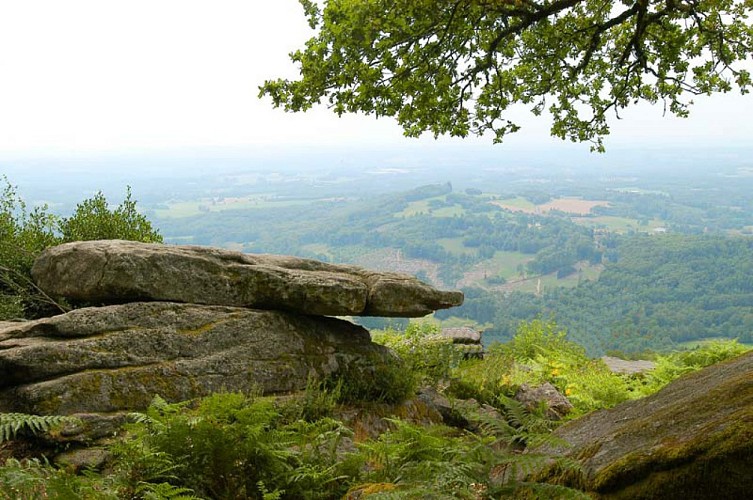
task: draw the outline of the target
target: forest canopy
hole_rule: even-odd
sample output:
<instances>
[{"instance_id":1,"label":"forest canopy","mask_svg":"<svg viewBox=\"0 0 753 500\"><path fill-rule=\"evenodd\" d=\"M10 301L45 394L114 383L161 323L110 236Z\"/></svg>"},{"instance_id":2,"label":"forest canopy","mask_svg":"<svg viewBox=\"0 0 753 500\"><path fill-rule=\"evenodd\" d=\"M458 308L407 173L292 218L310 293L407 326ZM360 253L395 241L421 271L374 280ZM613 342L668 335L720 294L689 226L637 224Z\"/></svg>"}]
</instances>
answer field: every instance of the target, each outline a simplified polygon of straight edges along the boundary
<instances>
[{"instance_id":1,"label":"forest canopy","mask_svg":"<svg viewBox=\"0 0 753 500\"><path fill-rule=\"evenodd\" d=\"M511 106L522 104L535 115L551 114L551 135L576 142L591 141L592 149L603 150L602 140L609 132L608 119L637 102L663 103L665 112L687 117L693 96L737 89L746 94L751 84L749 68L753 30L748 18L752 0L329 0L321 8L318 1L300 0L315 35L290 57L300 68L300 80L270 79L260 87L260 96L268 95L276 107L302 112L323 101L337 114L357 112L396 118L408 137L424 134L462 136L491 133L497 143L520 127L508 118Z\"/></svg>"}]
</instances>

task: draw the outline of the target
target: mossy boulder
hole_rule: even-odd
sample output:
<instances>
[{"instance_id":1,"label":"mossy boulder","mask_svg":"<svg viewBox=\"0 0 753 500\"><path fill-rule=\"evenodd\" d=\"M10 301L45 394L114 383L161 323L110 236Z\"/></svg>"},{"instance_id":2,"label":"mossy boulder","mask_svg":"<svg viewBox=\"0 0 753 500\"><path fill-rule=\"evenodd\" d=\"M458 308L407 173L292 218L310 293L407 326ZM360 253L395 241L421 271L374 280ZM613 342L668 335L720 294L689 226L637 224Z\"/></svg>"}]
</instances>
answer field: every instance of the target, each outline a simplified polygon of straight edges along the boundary
<instances>
[{"instance_id":1,"label":"mossy boulder","mask_svg":"<svg viewBox=\"0 0 753 500\"><path fill-rule=\"evenodd\" d=\"M440 291L408 275L368 270L354 266L330 264L312 260L283 256L246 254L208 247L159 245L117 240L102 240L70 243L46 249L35 262L31 273L39 287L51 296L95 305L145 301L166 301L292 311L310 315L412 317L424 316L437 310L463 304L463 293L455 291Z\"/></svg>"},{"instance_id":2,"label":"mossy boulder","mask_svg":"<svg viewBox=\"0 0 753 500\"><path fill-rule=\"evenodd\" d=\"M369 364L391 359L392 354L385 348L371 342L369 333L361 327L335 318L303 316L287 312L161 302L152 302L79 309L56 317L5 326L0 331L0 412L20 412L42 414L104 413L145 408L157 393L168 401L187 400L220 391L257 391L276 393L304 389L309 377L325 377L346 367L351 373L356 366L369 371Z\"/></svg>"},{"instance_id":3,"label":"mossy boulder","mask_svg":"<svg viewBox=\"0 0 753 500\"><path fill-rule=\"evenodd\" d=\"M579 472L550 469L537 478L582 488L601 498L637 499L676 498L685 500L707 498L749 498L753 489L753 351L733 360L706 368L677 380L650 397L625 403L612 409L595 412L565 425L556 431L555 436L572 446L537 450L574 459L582 466Z\"/></svg>"}]
</instances>

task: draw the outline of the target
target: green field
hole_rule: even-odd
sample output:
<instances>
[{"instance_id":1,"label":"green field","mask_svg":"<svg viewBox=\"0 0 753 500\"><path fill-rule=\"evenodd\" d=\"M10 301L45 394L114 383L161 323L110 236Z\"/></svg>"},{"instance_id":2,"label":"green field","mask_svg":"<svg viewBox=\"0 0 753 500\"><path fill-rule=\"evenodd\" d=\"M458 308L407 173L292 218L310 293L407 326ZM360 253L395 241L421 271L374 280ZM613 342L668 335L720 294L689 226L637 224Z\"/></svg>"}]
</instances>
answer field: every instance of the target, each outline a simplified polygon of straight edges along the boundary
<instances>
[{"instance_id":1,"label":"green field","mask_svg":"<svg viewBox=\"0 0 753 500\"><path fill-rule=\"evenodd\" d=\"M531 212L535 211L537 205L522 197L518 197L514 198L511 198L499 200L492 202L497 205L502 206L509 207L513 209L517 209Z\"/></svg>"},{"instance_id":2,"label":"green field","mask_svg":"<svg viewBox=\"0 0 753 500\"><path fill-rule=\"evenodd\" d=\"M477 255L477 249L465 247L462 242L462 238L440 238L435 241L441 246L448 252L454 255L459 255L466 254Z\"/></svg>"},{"instance_id":3,"label":"green field","mask_svg":"<svg viewBox=\"0 0 753 500\"><path fill-rule=\"evenodd\" d=\"M558 279L556 273L552 273L544 276L530 278L526 280L514 285L514 290L529 293L536 293L539 279L541 280L540 288L543 293L554 288L573 288L583 281L596 281L604 267L600 265L595 266L586 266L577 272L563 278ZM515 279L509 281L512 286Z\"/></svg>"},{"instance_id":4,"label":"green field","mask_svg":"<svg viewBox=\"0 0 753 500\"><path fill-rule=\"evenodd\" d=\"M314 200L304 199L290 199L278 198L273 195L267 195L261 194L238 198L224 198L214 199L206 198L195 201L174 201L166 203L168 208L155 209L155 214L161 218L177 218L195 216L203 213L218 212L229 210L268 208L280 208L289 206L302 205L310 203Z\"/></svg>"},{"instance_id":5,"label":"green field","mask_svg":"<svg viewBox=\"0 0 753 500\"><path fill-rule=\"evenodd\" d=\"M435 209L431 212L433 217L449 217L462 216L466 214L466 210L458 204L448 207L444 207Z\"/></svg>"},{"instance_id":6,"label":"green field","mask_svg":"<svg viewBox=\"0 0 753 500\"><path fill-rule=\"evenodd\" d=\"M447 207L432 208L432 202L446 202L446 197L444 195L411 202L410 202L406 208L400 212L395 213L395 217L402 218L420 215L430 215L434 217L452 217L465 215L466 211L458 204Z\"/></svg>"},{"instance_id":7,"label":"green field","mask_svg":"<svg viewBox=\"0 0 753 500\"><path fill-rule=\"evenodd\" d=\"M637 219L613 216L599 216L595 217L573 217L572 219L575 223L589 227L605 229L615 233L642 232L651 232L659 228L665 227L665 223L657 219L650 220L647 225L641 225Z\"/></svg>"},{"instance_id":8,"label":"green field","mask_svg":"<svg viewBox=\"0 0 753 500\"><path fill-rule=\"evenodd\" d=\"M533 256L518 252L502 251L497 251L492 259L489 261L494 267L496 275L501 276L508 280L514 279L519 276L521 266L525 266L526 263L532 260Z\"/></svg>"}]
</instances>

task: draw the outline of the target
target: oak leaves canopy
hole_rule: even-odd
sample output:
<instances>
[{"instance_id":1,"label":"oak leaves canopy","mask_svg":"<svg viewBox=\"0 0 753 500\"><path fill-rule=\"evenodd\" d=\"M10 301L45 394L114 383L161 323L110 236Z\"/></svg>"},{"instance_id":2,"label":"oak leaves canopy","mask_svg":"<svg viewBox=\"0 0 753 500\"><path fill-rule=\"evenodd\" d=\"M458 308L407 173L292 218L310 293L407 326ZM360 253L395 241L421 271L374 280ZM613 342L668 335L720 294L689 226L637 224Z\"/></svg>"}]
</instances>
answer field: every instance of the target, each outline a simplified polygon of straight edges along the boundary
<instances>
[{"instance_id":1,"label":"oak leaves canopy","mask_svg":"<svg viewBox=\"0 0 753 500\"><path fill-rule=\"evenodd\" d=\"M663 102L666 111L685 117L693 95L739 90L746 93L752 81L749 72L753 30L748 20L753 0L327 0L322 8L312 0L300 0L315 35L290 57L300 66L300 80L266 80L259 93L270 96L274 105L290 111L303 111L324 100L337 114L354 112L395 117L409 137L428 131L436 135L462 136L491 132L496 143L520 127L506 118L506 111L514 104L524 105L537 116L547 110L552 116L552 135L565 139L593 142L593 148L601 150L603 137L609 133L608 119L638 101Z\"/></svg>"}]
</instances>

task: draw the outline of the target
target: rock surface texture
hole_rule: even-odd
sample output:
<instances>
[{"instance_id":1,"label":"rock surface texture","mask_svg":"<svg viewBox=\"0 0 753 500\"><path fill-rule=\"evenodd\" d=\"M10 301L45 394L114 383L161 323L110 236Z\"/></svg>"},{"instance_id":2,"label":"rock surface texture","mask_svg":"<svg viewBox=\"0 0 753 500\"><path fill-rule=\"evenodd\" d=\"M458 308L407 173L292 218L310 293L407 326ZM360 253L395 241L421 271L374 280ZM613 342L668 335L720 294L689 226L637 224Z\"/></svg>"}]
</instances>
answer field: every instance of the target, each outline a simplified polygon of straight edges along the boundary
<instances>
[{"instance_id":1,"label":"rock surface texture","mask_svg":"<svg viewBox=\"0 0 753 500\"><path fill-rule=\"evenodd\" d=\"M575 459L582 467L582 473L550 471L542 476L546 479L585 488L603 498L645 499L654 498L749 498L753 487L753 362L753 351L733 360L701 370L677 380L652 396L622 404L612 409L595 412L563 426L554 434L573 446L550 451Z\"/></svg>"},{"instance_id":2,"label":"rock surface texture","mask_svg":"<svg viewBox=\"0 0 753 500\"><path fill-rule=\"evenodd\" d=\"M523 404L529 411L533 411L543 404L546 408L545 414L548 419L553 420L560 420L572 411L574 407L570 401L562 394L549 382L536 387L531 387L525 383L521 385L513 398Z\"/></svg>"},{"instance_id":3,"label":"rock surface texture","mask_svg":"<svg viewBox=\"0 0 753 500\"><path fill-rule=\"evenodd\" d=\"M366 329L330 315L420 316L462 303L462 292L442 292L407 275L375 272L352 266L341 266L290 257L246 254L209 248L161 245L109 240L71 243L45 250L34 264L32 274L38 286L50 296L89 306L55 317L35 321L0 323L0 411L43 414L84 415L85 429L72 429L71 433L95 435L122 419L122 412L146 408L156 394L171 402L201 397L219 391L278 393L303 389L310 377L322 378L339 371L361 377L372 377L380 364L391 361L392 352L372 342Z\"/></svg>"},{"instance_id":4,"label":"rock surface texture","mask_svg":"<svg viewBox=\"0 0 753 500\"><path fill-rule=\"evenodd\" d=\"M371 342L367 330L349 322L332 318L302 316L286 312L162 302L158 303L137 303L75 310L63 315L3 328L0 332L0 410L44 414L104 413L147 407L156 393L172 402L204 396L221 390L248 391L260 389L267 393L304 389L309 376L326 376L349 364L365 359L375 363L391 355L386 349Z\"/></svg>"},{"instance_id":5,"label":"rock surface texture","mask_svg":"<svg viewBox=\"0 0 753 500\"><path fill-rule=\"evenodd\" d=\"M115 240L66 243L44 251L33 265L32 274L38 286L49 295L92 304L109 304L139 301L164 301L293 311L308 315L347 316L420 317L437 310L462 304L463 296L461 292L440 291L408 275L370 271L354 266L336 265L292 257L268 255L253 255L205 247L159 245Z\"/></svg>"}]
</instances>

